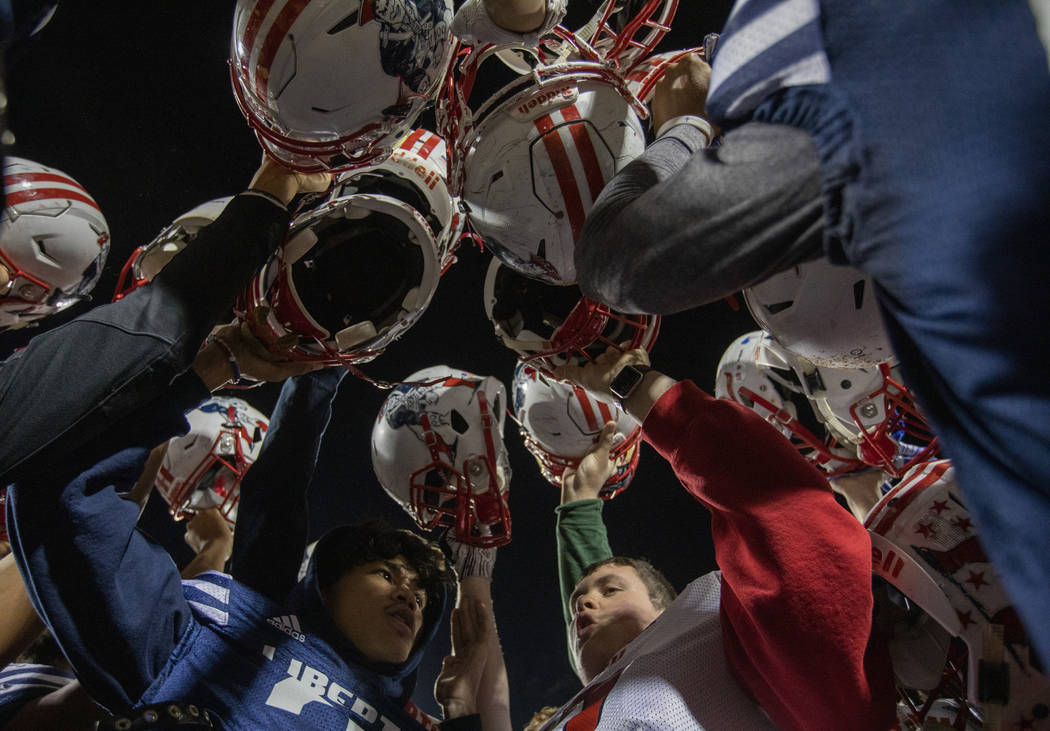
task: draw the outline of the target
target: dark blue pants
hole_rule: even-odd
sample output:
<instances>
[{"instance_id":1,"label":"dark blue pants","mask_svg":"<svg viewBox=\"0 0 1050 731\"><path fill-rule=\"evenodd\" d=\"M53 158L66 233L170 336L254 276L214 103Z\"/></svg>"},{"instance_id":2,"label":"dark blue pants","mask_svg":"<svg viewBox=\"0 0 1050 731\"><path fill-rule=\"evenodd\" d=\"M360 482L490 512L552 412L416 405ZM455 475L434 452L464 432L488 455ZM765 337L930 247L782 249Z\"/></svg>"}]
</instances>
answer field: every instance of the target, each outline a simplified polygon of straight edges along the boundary
<instances>
[{"instance_id":1,"label":"dark blue pants","mask_svg":"<svg viewBox=\"0 0 1050 731\"><path fill-rule=\"evenodd\" d=\"M842 93L854 117L854 171L839 170L849 181L842 190L842 219L829 224L843 235L845 258L875 278L883 311L908 384L914 389L954 463L970 510L976 518L983 543L1045 662L1050 660L1050 307L1050 79L1046 50L1040 43L1026 2L930 1L895 3L822 0L824 30L834 87Z\"/></svg>"}]
</instances>

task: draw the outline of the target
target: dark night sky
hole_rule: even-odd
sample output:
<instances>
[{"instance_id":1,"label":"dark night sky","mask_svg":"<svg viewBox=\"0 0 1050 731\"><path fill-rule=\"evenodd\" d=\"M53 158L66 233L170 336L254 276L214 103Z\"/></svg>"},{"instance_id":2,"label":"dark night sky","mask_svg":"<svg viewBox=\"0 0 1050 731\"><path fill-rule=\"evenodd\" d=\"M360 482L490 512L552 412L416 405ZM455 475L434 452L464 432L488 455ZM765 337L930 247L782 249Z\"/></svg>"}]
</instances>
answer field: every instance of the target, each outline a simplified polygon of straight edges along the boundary
<instances>
[{"instance_id":1,"label":"dark night sky","mask_svg":"<svg viewBox=\"0 0 1050 731\"><path fill-rule=\"evenodd\" d=\"M147 242L179 213L209 199L243 190L258 163L259 151L231 96L226 62L233 3L197 0L168 3L67 3L9 73L10 124L18 139L11 152L64 170L85 186L98 201L111 227L112 251L95 295L97 303L109 299L120 268L134 247ZM565 702L580 686L568 667L557 590L553 528L557 491L545 482L509 420L506 437L514 471L511 498L515 540L500 551L494 584L494 602L511 679L513 720L517 729L541 706ZM427 365L444 364L499 377L509 386L515 358L495 337L482 307L482 283L489 255L464 246L420 323L365 370L376 377L397 379ZM684 493L666 464L646 446L634 484L604 510L615 552L649 557L679 588L714 566L706 512ZM313 537L337 524L377 515L408 527L409 519L383 494L372 474L369 447L371 425L384 393L349 377L340 392L311 491ZM709 390L721 352L736 335L755 328L748 314L721 302L665 319L653 355L653 364L674 377L692 378ZM684 0L663 50L698 45L705 33L720 29L730 0L706 3ZM416 702L436 713L430 689L448 640L441 637L424 663ZM154 503L147 515L149 531L184 553L176 528ZM278 385L250 391L248 400L268 412L277 398ZM35 333L31 330L0 337L0 350L5 354ZM49 328L84 310L83 305L44 323Z\"/></svg>"}]
</instances>

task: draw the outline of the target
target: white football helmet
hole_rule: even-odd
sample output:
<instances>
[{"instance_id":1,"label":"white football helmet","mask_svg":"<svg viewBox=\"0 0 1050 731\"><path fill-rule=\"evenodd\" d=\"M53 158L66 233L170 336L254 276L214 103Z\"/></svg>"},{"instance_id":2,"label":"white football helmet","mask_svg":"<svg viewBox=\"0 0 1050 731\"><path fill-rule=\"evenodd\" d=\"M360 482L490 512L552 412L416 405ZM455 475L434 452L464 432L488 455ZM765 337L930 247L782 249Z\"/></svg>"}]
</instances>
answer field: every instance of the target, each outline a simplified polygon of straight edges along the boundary
<instances>
[{"instance_id":1,"label":"white football helmet","mask_svg":"<svg viewBox=\"0 0 1050 731\"><path fill-rule=\"evenodd\" d=\"M871 278L853 268L833 265L824 258L801 264L773 276L759 284L744 290L744 296L751 314L762 329L768 332L789 351L816 365L837 368L865 368L892 360L894 355L878 309Z\"/></svg>"},{"instance_id":2,"label":"white football helmet","mask_svg":"<svg viewBox=\"0 0 1050 731\"><path fill-rule=\"evenodd\" d=\"M513 383L513 409L526 447L536 459L544 478L560 488L565 468L577 468L581 459L594 448L604 424L609 421L616 421L619 440L609 453L617 468L600 490L599 498L611 499L627 488L634 477L639 459L642 434L640 423L625 412L613 399L596 395L574 384L547 377L527 364L519 363L515 369Z\"/></svg>"},{"instance_id":3,"label":"white football helmet","mask_svg":"<svg viewBox=\"0 0 1050 731\"><path fill-rule=\"evenodd\" d=\"M583 296L576 285L555 286L526 276L493 258L488 269L484 285L485 311L498 336L507 347L518 353L520 359L548 373L566 363L577 365L593 359L604 352L607 347L628 343L625 349L642 348L649 352L655 343L661 320L657 315L628 315L617 312L602 304Z\"/></svg>"},{"instance_id":4,"label":"white football helmet","mask_svg":"<svg viewBox=\"0 0 1050 731\"><path fill-rule=\"evenodd\" d=\"M876 367L843 369L814 367L816 376L809 380L809 396L822 421L840 443L854 445L858 456L868 465L879 467L891 475L899 477L913 465L935 459L939 448L931 429L919 411L909 391L900 380L896 367L884 363Z\"/></svg>"},{"instance_id":5,"label":"white football helmet","mask_svg":"<svg viewBox=\"0 0 1050 731\"><path fill-rule=\"evenodd\" d=\"M135 249L121 270L116 287L113 300L118 300L153 279L174 256L193 240L201 229L211 224L221 213L233 196L227 196L208 201L182 214L163 230L150 242Z\"/></svg>"},{"instance_id":6,"label":"white football helmet","mask_svg":"<svg viewBox=\"0 0 1050 731\"><path fill-rule=\"evenodd\" d=\"M337 181L332 197L365 194L385 195L404 202L420 214L426 220L437 250L442 274L455 260L454 253L464 229L465 218L460 211L460 201L452 197L447 184L447 152L444 140L432 132L420 128L413 131L399 143L390 157L380 164L345 173Z\"/></svg>"},{"instance_id":7,"label":"white football helmet","mask_svg":"<svg viewBox=\"0 0 1050 731\"><path fill-rule=\"evenodd\" d=\"M0 264L8 270L10 283L0 289L0 330L20 328L86 299L99 278L109 250L110 240L108 225L96 202L78 182L64 172L19 157L7 157L4 162L5 207L0 224Z\"/></svg>"},{"instance_id":8,"label":"white football helmet","mask_svg":"<svg viewBox=\"0 0 1050 731\"><path fill-rule=\"evenodd\" d=\"M511 521L507 497L511 475L508 455L502 439L507 404L505 387L498 380L443 366L433 366L414 373L388 394L374 424L372 434L372 461L378 480L390 496L401 505L422 529L451 526L460 542L486 546L500 546L511 540Z\"/></svg>"},{"instance_id":9,"label":"white football helmet","mask_svg":"<svg viewBox=\"0 0 1050 731\"><path fill-rule=\"evenodd\" d=\"M267 153L287 166L301 171L344 170L379 162L390 154L397 142L408 133L446 75L453 51L451 32L452 7L451 0L238 0L234 14L230 67L235 100Z\"/></svg>"},{"instance_id":10,"label":"white football helmet","mask_svg":"<svg viewBox=\"0 0 1050 731\"><path fill-rule=\"evenodd\" d=\"M799 418L803 413L808 417L812 412L803 386L779 345L764 331L754 331L736 338L725 351L717 366L714 390L715 397L732 400L753 410L790 440L802 455L832 476L843 474L865 468L865 464L853 455L853 450L841 446L833 436L821 429L822 424L811 416L812 428L807 427Z\"/></svg>"},{"instance_id":11,"label":"white football helmet","mask_svg":"<svg viewBox=\"0 0 1050 731\"><path fill-rule=\"evenodd\" d=\"M231 524L235 523L240 484L249 468L258 457L269 423L267 417L240 399L214 396L186 415L191 430L185 435L171 439L155 480L155 485L168 504L173 517L178 520L199 510L217 507Z\"/></svg>"},{"instance_id":12,"label":"white football helmet","mask_svg":"<svg viewBox=\"0 0 1050 731\"><path fill-rule=\"evenodd\" d=\"M956 700L955 729L978 720L984 729L1050 729L1050 680L1039 666L1024 629L982 546L954 478L954 469L947 459L918 464L874 507L864 521L871 538L874 573L885 582L876 589L876 621L887 638L901 701L916 727L924 728L938 699Z\"/></svg>"},{"instance_id":13,"label":"white football helmet","mask_svg":"<svg viewBox=\"0 0 1050 731\"><path fill-rule=\"evenodd\" d=\"M644 132L632 98L581 61L569 66L583 70L561 72L549 69L517 79L488 100L473 117L474 133L462 167L465 175L462 194L471 225L501 261L525 275L553 284L574 284L577 278L572 254L586 218L596 198L615 173L645 150Z\"/></svg>"},{"instance_id":14,"label":"white football helmet","mask_svg":"<svg viewBox=\"0 0 1050 731\"><path fill-rule=\"evenodd\" d=\"M457 236L452 201L443 199L436 185L425 194L411 179L401 160L411 160L411 155L344 176L324 203L294 219L286 242L274 253L238 299L236 313L270 349L292 359L349 365L371 361L412 326L427 308L439 282L443 255L451 262L450 239ZM292 333L300 335L298 344L279 349L274 341ZM254 314L261 306L268 309L264 323ZM432 226L442 226L439 240Z\"/></svg>"}]
</instances>

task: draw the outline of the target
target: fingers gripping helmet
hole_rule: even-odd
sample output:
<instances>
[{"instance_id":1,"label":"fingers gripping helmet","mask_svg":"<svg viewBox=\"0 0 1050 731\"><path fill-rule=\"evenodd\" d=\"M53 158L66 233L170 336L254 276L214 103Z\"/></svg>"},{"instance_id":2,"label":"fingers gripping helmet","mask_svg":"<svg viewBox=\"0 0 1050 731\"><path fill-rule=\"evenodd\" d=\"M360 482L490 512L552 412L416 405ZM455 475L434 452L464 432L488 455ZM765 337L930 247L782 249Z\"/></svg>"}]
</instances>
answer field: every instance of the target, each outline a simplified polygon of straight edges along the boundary
<instances>
[{"instance_id":1,"label":"fingers gripping helmet","mask_svg":"<svg viewBox=\"0 0 1050 731\"><path fill-rule=\"evenodd\" d=\"M174 256L193 240L201 229L211 224L221 213L233 196L227 196L208 201L182 214L156 236L151 242L135 249L121 271L114 295L115 302L153 279Z\"/></svg>"},{"instance_id":2,"label":"fingers gripping helmet","mask_svg":"<svg viewBox=\"0 0 1050 731\"><path fill-rule=\"evenodd\" d=\"M577 365L594 359L608 347L626 342L626 349L642 348L649 352L655 343L661 319L655 315L626 315L581 295L577 285L555 286L525 276L493 259L488 269L484 286L485 309L498 337L524 361L541 370L549 372L566 363Z\"/></svg>"},{"instance_id":3,"label":"fingers gripping helmet","mask_svg":"<svg viewBox=\"0 0 1050 731\"><path fill-rule=\"evenodd\" d=\"M340 170L373 164L388 156L399 139L407 134L445 76L452 53L451 0L238 0L234 15L230 65L235 100L267 153L287 166L303 171Z\"/></svg>"},{"instance_id":4,"label":"fingers gripping helmet","mask_svg":"<svg viewBox=\"0 0 1050 731\"><path fill-rule=\"evenodd\" d=\"M577 279L572 255L587 215L597 196L617 171L644 151L645 137L631 96L581 61L569 66L580 70L565 73L550 71L524 76L511 83L479 108L470 147L464 161L463 197L472 226L501 261L525 275L553 284L574 284Z\"/></svg>"},{"instance_id":5,"label":"fingers gripping helmet","mask_svg":"<svg viewBox=\"0 0 1050 731\"><path fill-rule=\"evenodd\" d=\"M802 264L773 276L759 284L744 290L744 296L751 314L762 329L770 333L784 348L816 365L838 368L863 368L890 361L894 355L875 300L872 280L853 268L833 265L824 258Z\"/></svg>"},{"instance_id":6,"label":"fingers gripping helmet","mask_svg":"<svg viewBox=\"0 0 1050 731\"><path fill-rule=\"evenodd\" d=\"M343 179L326 202L294 219L287 242L275 252L241 295L236 306L237 313L272 350L293 359L335 364L363 363L372 360L413 325L427 309L440 278L440 245L431 223L438 226L453 208L450 201L443 202L441 211L435 210L441 195L426 196L397 172L401 164L396 161L355 173ZM286 347L275 342L288 335L299 335L298 342ZM449 220L442 233L450 233L456 224Z\"/></svg>"},{"instance_id":7,"label":"fingers gripping helmet","mask_svg":"<svg viewBox=\"0 0 1050 731\"><path fill-rule=\"evenodd\" d=\"M502 440L506 403L506 390L498 380L442 366L434 366L414 373L388 395L372 428L372 459L377 478L387 493L405 509L421 528L452 527L461 542L485 546L499 546L511 541L511 519L507 500L511 474L507 452Z\"/></svg>"},{"instance_id":8,"label":"fingers gripping helmet","mask_svg":"<svg viewBox=\"0 0 1050 731\"><path fill-rule=\"evenodd\" d=\"M983 723L983 728L1050 729L1047 706L1050 701L1050 679L1037 664L1024 629L978 539L975 528L954 479L954 469L948 460L939 460L916 466L873 509L864 521L871 537L874 573L885 581L876 592L876 619L887 637L903 709L920 729L937 699L955 700L957 710Z\"/></svg>"},{"instance_id":9,"label":"fingers gripping helmet","mask_svg":"<svg viewBox=\"0 0 1050 731\"><path fill-rule=\"evenodd\" d=\"M526 446L536 459L545 479L560 488L565 468L577 468L581 459L593 449L606 422L616 421L619 441L609 453L617 468L598 492L602 499L611 499L628 487L635 474L639 458L642 433L640 424L610 399L598 396L570 383L550 378L524 363L519 363L515 370L513 384L513 408Z\"/></svg>"},{"instance_id":10,"label":"fingers gripping helmet","mask_svg":"<svg viewBox=\"0 0 1050 731\"><path fill-rule=\"evenodd\" d=\"M155 485L166 501L174 518L180 519L199 510L218 507L230 523L235 523L241 481L258 456L269 425L267 417L242 400L233 398L212 397L186 416L191 430L185 435L171 439L156 478Z\"/></svg>"},{"instance_id":11,"label":"fingers gripping helmet","mask_svg":"<svg viewBox=\"0 0 1050 731\"><path fill-rule=\"evenodd\" d=\"M109 248L110 235L107 223L95 201L79 183L62 171L17 157L7 157L4 162L5 207L0 224L0 264L9 271L10 283L0 290L0 330L20 328L34 321L86 299L100 276Z\"/></svg>"},{"instance_id":12,"label":"fingers gripping helmet","mask_svg":"<svg viewBox=\"0 0 1050 731\"><path fill-rule=\"evenodd\" d=\"M717 366L714 393L716 397L732 400L753 410L790 440L800 453L832 476L863 468L864 464L823 430L813 431L820 426L819 420L809 429L798 416L810 408L805 396L804 387L792 370L782 351L769 334L762 331L754 331L743 335L734 340L724 353Z\"/></svg>"}]
</instances>

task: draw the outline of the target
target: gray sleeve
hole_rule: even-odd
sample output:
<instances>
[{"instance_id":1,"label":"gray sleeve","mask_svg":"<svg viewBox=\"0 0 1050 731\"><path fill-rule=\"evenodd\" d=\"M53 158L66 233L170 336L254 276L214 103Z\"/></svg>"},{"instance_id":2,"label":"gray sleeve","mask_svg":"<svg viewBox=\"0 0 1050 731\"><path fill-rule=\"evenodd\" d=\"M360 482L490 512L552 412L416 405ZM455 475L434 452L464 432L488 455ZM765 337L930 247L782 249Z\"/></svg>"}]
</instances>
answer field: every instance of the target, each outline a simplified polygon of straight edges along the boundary
<instances>
[{"instance_id":1,"label":"gray sleeve","mask_svg":"<svg viewBox=\"0 0 1050 731\"><path fill-rule=\"evenodd\" d=\"M704 148L703 133L690 125L678 125L662 136L615 176L602 192L589 215L574 255L583 294L627 312L670 314L714 301L796 264L821 256L823 213L820 163L808 133L790 126L750 122L730 132L718 147Z\"/></svg>"}]
</instances>

